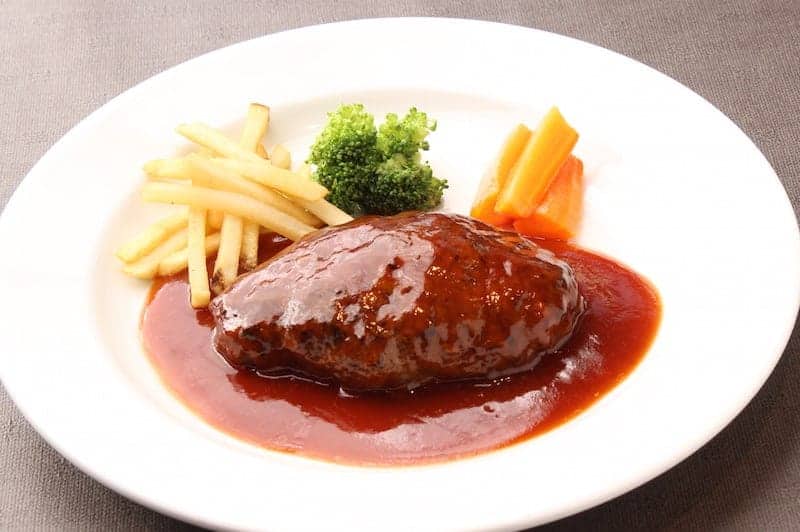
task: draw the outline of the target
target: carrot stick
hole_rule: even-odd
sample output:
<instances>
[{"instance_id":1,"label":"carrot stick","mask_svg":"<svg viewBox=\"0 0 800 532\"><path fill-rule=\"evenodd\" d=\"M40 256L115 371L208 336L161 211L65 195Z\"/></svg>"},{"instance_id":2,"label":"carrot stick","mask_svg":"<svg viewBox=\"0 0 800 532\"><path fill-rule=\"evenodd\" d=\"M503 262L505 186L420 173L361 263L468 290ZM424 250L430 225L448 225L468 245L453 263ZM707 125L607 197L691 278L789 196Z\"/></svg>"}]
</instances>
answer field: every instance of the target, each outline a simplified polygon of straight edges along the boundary
<instances>
[{"instance_id":1,"label":"carrot stick","mask_svg":"<svg viewBox=\"0 0 800 532\"><path fill-rule=\"evenodd\" d=\"M560 169L548 190L543 200L531 216L514 221L513 227L517 232L531 236L536 236L553 239L566 240L575 236L582 214L582 204L584 188L583 181L583 165L581 160L570 155Z\"/></svg>"},{"instance_id":2,"label":"carrot stick","mask_svg":"<svg viewBox=\"0 0 800 532\"><path fill-rule=\"evenodd\" d=\"M507 138L496 161L483 178L470 213L471 216L484 222L495 226L506 225L511 221L510 217L495 213L495 205L497 197L510 172L532 134L529 128L522 124L518 124L512 131Z\"/></svg>"},{"instance_id":3,"label":"carrot stick","mask_svg":"<svg viewBox=\"0 0 800 532\"><path fill-rule=\"evenodd\" d=\"M516 164L510 173L497 198L494 212L514 218L527 218L533 213L541 202L556 175L577 142L578 134L565 120L557 108L553 107L545 116L528 141Z\"/></svg>"}]
</instances>

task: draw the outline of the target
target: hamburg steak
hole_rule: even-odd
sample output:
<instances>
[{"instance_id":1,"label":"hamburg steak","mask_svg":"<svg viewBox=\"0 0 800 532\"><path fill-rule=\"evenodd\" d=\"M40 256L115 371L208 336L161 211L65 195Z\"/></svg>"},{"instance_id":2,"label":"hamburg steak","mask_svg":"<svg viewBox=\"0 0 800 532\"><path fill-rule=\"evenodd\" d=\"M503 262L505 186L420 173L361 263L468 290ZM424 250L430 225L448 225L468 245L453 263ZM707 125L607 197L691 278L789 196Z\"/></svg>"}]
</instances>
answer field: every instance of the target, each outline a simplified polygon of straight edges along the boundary
<instances>
[{"instance_id":1,"label":"hamburg steak","mask_svg":"<svg viewBox=\"0 0 800 532\"><path fill-rule=\"evenodd\" d=\"M323 229L293 244L254 271L243 276L212 302L211 309L216 322L215 343L217 350L235 367L254 369L266 375L300 374L354 391L411 388L430 382L495 378L532 368L543 354L556 350L570 335L584 307L571 267L529 240L514 233L500 231L475 220L458 215L410 212L388 217L362 217L347 224Z\"/></svg>"}]
</instances>

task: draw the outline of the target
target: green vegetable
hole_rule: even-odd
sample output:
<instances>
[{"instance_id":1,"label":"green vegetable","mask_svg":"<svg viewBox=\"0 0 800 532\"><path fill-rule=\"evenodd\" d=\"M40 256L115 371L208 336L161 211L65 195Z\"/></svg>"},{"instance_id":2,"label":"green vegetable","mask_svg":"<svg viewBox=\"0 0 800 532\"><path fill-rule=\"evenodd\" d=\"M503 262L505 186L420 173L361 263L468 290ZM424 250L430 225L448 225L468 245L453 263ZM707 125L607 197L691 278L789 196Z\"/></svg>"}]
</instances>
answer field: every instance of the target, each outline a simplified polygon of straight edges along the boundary
<instances>
[{"instance_id":1,"label":"green vegetable","mask_svg":"<svg viewBox=\"0 0 800 532\"><path fill-rule=\"evenodd\" d=\"M421 161L420 150L428 150L427 135L436 128L436 122L428 119L427 114L412 107L401 120L396 114L389 113L380 128L376 128L373 116L365 110L362 104L342 105L335 111L328 114L329 122L314 142L308 161L316 165L315 179L331 191L327 199L351 215L374 214L389 215L408 210L424 210L433 208L440 203L447 181L434 177L430 164Z\"/></svg>"}]
</instances>

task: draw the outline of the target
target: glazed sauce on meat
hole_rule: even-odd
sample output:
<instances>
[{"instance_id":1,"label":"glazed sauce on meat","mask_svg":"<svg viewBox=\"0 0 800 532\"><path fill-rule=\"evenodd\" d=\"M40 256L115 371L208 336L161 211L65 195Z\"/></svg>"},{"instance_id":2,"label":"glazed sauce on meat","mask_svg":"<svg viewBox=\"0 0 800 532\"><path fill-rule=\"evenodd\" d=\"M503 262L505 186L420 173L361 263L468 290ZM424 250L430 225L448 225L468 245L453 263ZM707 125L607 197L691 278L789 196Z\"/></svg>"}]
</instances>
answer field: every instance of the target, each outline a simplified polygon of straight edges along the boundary
<instances>
[{"instance_id":1,"label":"glazed sauce on meat","mask_svg":"<svg viewBox=\"0 0 800 532\"><path fill-rule=\"evenodd\" d=\"M533 370L488 382L434 384L408 392L347 394L334 387L294 377L263 377L253 372L235 370L212 348L213 319L208 310L195 310L189 305L187 280L183 274L154 281L142 321L143 344L166 385L193 411L214 426L237 437L264 447L342 463L373 465L394 465L427 463L468 456L510 445L551 429L580 413L619 383L637 366L654 338L660 319L660 304L655 290L637 274L610 260L561 242L538 242L572 265L586 303L586 310L569 341L555 353L544 356ZM262 260L281 250L291 242L270 234L261 240Z\"/></svg>"},{"instance_id":2,"label":"glazed sauce on meat","mask_svg":"<svg viewBox=\"0 0 800 532\"><path fill-rule=\"evenodd\" d=\"M533 242L513 232L500 232L477 220L453 214L408 212L392 216L362 216L352 222L314 232L250 274L241 277L209 305L216 324L214 343L217 351L234 367L255 370L264 375L302 374L320 382L331 382L350 392L409 390L426 384L503 377L532 368L542 355L559 347L570 335L584 308L577 281L568 265Z\"/></svg>"}]
</instances>

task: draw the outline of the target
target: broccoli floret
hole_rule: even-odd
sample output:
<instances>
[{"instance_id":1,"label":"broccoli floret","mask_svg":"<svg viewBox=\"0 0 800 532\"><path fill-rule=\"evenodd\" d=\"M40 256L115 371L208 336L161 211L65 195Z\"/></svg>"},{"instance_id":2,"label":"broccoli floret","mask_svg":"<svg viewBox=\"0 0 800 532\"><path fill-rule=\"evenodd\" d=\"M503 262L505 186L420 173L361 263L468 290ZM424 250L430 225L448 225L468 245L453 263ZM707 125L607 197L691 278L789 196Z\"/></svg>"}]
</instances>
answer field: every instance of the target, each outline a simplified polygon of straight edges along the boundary
<instances>
[{"instance_id":1,"label":"broccoli floret","mask_svg":"<svg viewBox=\"0 0 800 532\"><path fill-rule=\"evenodd\" d=\"M396 154L401 154L410 159L414 159L418 154L419 150L429 150L429 144L426 140L427 135L436 128L436 122L428 120L427 114L412 107L401 121L395 113L386 114L385 122L381 125L378 136L378 147L385 158L390 158Z\"/></svg>"},{"instance_id":2,"label":"broccoli floret","mask_svg":"<svg viewBox=\"0 0 800 532\"><path fill-rule=\"evenodd\" d=\"M401 119L396 114L389 114L378 130L375 125L373 116L367 112L361 104L341 105L336 111L328 113L329 121L313 145L308 161L316 165L315 179L331 191L327 199L353 216L364 214L394 214L407 210L423 210L435 207L441 200L446 181L434 177L430 165L421 162L419 150L427 150L429 146L426 137L437 126L425 113L413 108Z\"/></svg>"},{"instance_id":3,"label":"broccoli floret","mask_svg":"<svg viewBox=\"0 0 800 532\"><path fill-rule=\"evenodd\" d=\"M443 191L447 186L446 181L434 177L432 169L427 163L422 164L399 153L378 166L372 187L366 203L368 212L376 214L389 215L408 210L425 210L432 209L441 202Z\"/></svg>"},{"instance_id":4,"label":"broccoli floret","mask_svg":"<svg viewBox=\"0 0 800 532\"><path fill-rule=\"evenodd\" d=\"M334 112L328 113L329 122L317 138L308 160L317 166L315 176L318 182L330 190L328 200L352 215L363 214L364 193L368 187L382 158L377 148L377 131L373 116L365 110L362 104L342 105Z\"/></svg>"}]
</instances>

